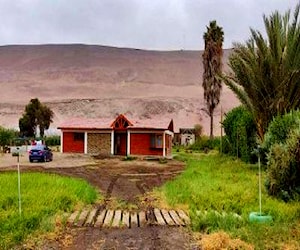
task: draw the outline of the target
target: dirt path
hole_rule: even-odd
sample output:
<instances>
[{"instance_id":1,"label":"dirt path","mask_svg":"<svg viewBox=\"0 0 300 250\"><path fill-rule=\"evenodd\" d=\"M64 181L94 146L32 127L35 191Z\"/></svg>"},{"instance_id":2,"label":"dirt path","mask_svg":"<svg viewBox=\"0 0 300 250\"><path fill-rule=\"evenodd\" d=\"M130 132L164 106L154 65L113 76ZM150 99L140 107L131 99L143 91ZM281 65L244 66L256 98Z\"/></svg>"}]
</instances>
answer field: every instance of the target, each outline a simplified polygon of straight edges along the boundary
<instances>
[{"instance_id":1,"label":"dirt path","mask_svg":"<svg viewBox=\"0 0 300 250\"><path fill-rule=\"evenodd\" d=\"M132 209L141 210L150 210L153 201L145 195L147 191L151 191L155 187L159 186L175 177L184 170L184 164L173 160L162 163L158 161L135 160L131 161L125 161L120 158L97 159L81 155L64 155L57 153L54 156L54 161L49 163L29 163L25 156L20 162L21 167L21 171L36 171L54 173L62 175L85 179L99 190L105 197L105 202L100 206L107 208L115 206L115 200L122 202ZM135 228L111 229L86 227L84 228L78 228L69 227L54 239L45 241L40 249L170 249L174 250L179 249L198 249L187 229L178 227L172 228L165 226L150 225L142 228ZM15 159L9 155L5 155L0 158L0 170L5 171L10 171L15 169Z\"/></svg>"}]
</instances>

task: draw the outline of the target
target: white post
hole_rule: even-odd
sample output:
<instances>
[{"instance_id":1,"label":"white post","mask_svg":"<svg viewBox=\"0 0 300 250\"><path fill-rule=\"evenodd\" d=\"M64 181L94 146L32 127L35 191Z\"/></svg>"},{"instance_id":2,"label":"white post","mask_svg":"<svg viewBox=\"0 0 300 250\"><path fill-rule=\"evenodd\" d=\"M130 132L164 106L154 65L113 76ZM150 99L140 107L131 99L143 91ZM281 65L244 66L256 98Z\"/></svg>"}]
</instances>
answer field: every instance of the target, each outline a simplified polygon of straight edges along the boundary
<instances>
[{"instance_id":1,"label":"white post","mask_svg":"<svg viewBox=\"0 0 300 250\"><path fill-rule=\"evenodd\" d=\"M163 134L163 157L167 156L166 155L166 150L165 145L166 147L165 135L165 131Z\"/></svg>"},{"instance_id":2,"label":"white post","mask_svg":"<svg viewBox=\"0 0 300 250\"><path fill-rule=\"evenodd\" d=\"M20 149L18 149L17 167L18 171L18 197L19 209L19 213L20 217L22 213L21 202L21 183L20 170L19 157L20 153Z\"/></svg>"},{"instance_id":3,"label":"white post","mask_svg":"<svg viewBox=\"0 0 300 250\"><path fill-rule=\"evenodd\" d=\"M60 152L63 153L63 132L61 129L61 133L60 140L61 138L60 148Z\"/></svg>"},{"instance_id":4,"label":"white post","mask_svg":"<svg viewBox=\"0 0 300 250\"><path fill-rule=\"evenodd\" d=\"M114 153L114 132L112 129L111 136L111 155L115 154Z\"/></svg>"},{"instance_id":5,"label":"white post","mask_svg":"<svg viewBox=\"0 0 300 250\"><path fill-rule=\"evenodd\" d=\"M262 207L261 202L261 169L260 158L260 154L259 152L258 158L259 172L259 203L260 215L262 215L261 212L261 205Z\"/></svg>"},{"instance_id":6,"label":"white post","mask_svg":"<svg viewBox=\"0 0 300 250\"><path fill-rule=\"evenodd\" d=\"M220 120L221 130L220 145L220 152L222 155L222 147L223 147L222 143L223 131L223 126L222 128L223 124L223 117L222 104L221 106L221 117L220 118L221 122Z\"/></svg>"},{"instance_id":7,"label":"white post","mask_svg":"<svg viewBox=\"0 0 300 250\"><path fill-rule=\"evenodd\" d=\"M85 154L89 153L87 152L88 150L88 144L87 146L88 142L88 134L86 131L84 134L84 154Z\"/></svg>"},{"instance_id":8,"label":"white post","mask_svg":"<svg viewBox=\"0 0 300 250\"><path fill-rule=\"evenodd\" d=\"M131 155L130 154L130 132L128 129L127 134L127 156Z\"/></svg>"}]
</instances>

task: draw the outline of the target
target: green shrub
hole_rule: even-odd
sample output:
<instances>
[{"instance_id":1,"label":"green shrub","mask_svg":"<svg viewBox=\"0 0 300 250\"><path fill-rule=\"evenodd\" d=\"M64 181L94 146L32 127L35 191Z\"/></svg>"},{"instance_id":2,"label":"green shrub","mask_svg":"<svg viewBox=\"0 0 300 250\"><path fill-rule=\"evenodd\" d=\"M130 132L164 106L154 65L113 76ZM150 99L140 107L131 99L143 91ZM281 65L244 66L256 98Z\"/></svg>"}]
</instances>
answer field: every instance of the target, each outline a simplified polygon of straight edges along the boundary
<instances>
[{"instance_id":1,"label":"green shrub","mask_svg":"<svg viewBox=\"0 0 300 250\"><path fill-rule=\"evenodd\" d=\"M296 200L300 198L300 136L300 129L295 129L287 138L285 144L280 143L276 143L272 145L268 154L268 170L266 182L266 187L270 195L276 196L286 201L292 200L292 199Z\"/></svg>"},{"instance_id":2,"label":"green shrub","mask_svg":"<svg viewBox=\"0 0 300 250\"><path fill-rule=\"evenodd\" d=\"M221 146L222 148L222 153L229 154L234 151L230 142L228 136L226 136L226 135L222 137L222 143L219 144L223 146Z\"/></svg>"},{"instance_id":3,"label":"green shrub","mask_svg":"<svg viewBox=\"0 0 300 250\"><path fill-rule=\"evenodd\" d=\"M201 151L206 151L214 149L217 149L217 151L220 147L220 138L218 137L213 138L215 139L211 139L207 136L201 136L200 138L196 140L196 142L188 147L188 149L192 150Z\"/></svg>"},{"instance_id":4,"label":"green shrub","mask_svg":"<svg viewBox=\"0 0 300 250\"><path fill-rule=\"evenodd\" d=\"M126 161L132 161L137 159L137 157L132 156L128 155L130 156L126 156L121 160Z\"/></svg>"},{"instance_id":5,"label":"green shrub","mask_svg":"<svg viewBox=\"0 0 300 250\"><path fill-rule=\"evenodd\" d=\"M299 110L297 111L292 111L284 115L280 115L274 118L273 119L269 125L266 133L264 139L263 148L268 152L273 144L278 143L285 143L286 140L290 132L291 131L300 126L300 112Z\"/></svg>"},{"instance_id":6,"label":"green shrub","mask_svg":"<svg viewBox=\"0 0 300 250\"><path fill-rule=\"evenodd\" d=\"M200 138L201 137L203 132L203 128L201 124L195 124L194 127L194 131L196 140Z\"/></svg>"},{"instance_id":7,"label":"green shrub","mask_svg":"<svg viewBox=\"0 0 300 250\"><path fill-rule=\"evenodd\" d=\"M13 138L16 136L17 132L15 130L11 129L7 129L3 127L0 126L0 143L1 151L2 149L4 153L5 147L5 146L10 145L11 145Z\"/></svg>"},{"instance_id":8,"label":"green shrub","mask_svg":"<svg viewBox=\"0 0 300 250\"><path fill-rule=\"evenodd\" d=\"M60 137L59 135L55 135L53 136L45 137L45 144L48 146L55 146L60 145L61 141L60 143Z\"/></svg>"},{"instance_id":9,"label":"green shrub","mask_svg":"<svg viewBox=\"0 0 300 250\"><path fill-rule=\"evenodd\" d=\"M254 162L257 160L256 156L251 152L255 149L257 145L256 138L256 126L253 118L250 112L246 110L242 105L233 109L227 113L222 125L226 134L226 149L229 150L228 154L234 155L240 157L243 161L248 162Z\"/></svg>"}]
</instances>

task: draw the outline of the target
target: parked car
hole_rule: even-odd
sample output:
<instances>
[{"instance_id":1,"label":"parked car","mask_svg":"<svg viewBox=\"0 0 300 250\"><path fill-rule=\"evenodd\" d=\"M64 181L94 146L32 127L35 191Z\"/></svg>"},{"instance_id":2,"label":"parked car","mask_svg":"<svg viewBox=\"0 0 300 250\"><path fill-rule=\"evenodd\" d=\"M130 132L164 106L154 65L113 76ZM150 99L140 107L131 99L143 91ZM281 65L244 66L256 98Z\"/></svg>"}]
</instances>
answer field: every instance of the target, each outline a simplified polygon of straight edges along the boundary
<instances>
[{"instance_id":1,"label":"parked car","mask_svg":"<svg viewBox=\"0 0 300 250\"><path fill-rule=\"evenodd\" d=\"M49 148L45 145L34 145L36 146L32 146L31 150L29 152L29 160L30 162L37 161L41 161L45 162L48 161L52 161L53 159L53 154L50 148Z\"/></svg>"}]
</instances>

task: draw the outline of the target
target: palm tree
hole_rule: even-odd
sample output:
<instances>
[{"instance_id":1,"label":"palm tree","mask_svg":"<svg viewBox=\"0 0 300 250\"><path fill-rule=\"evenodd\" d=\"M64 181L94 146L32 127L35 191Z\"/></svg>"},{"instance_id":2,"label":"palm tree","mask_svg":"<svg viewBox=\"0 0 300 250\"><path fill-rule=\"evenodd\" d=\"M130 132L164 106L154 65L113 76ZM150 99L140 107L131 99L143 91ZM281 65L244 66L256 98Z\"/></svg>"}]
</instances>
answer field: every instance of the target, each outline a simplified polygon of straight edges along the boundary
<instances>
[{"instance_id":1,"label":"palm tree","mask_svg":"<svg viewBox=\"0 0 300 250\"><path fill-rule=\"evenodd\" d=\"M219 103L220 99L220 95L222 87L221 80L218 76L222 71L222 58L223 52L222 48L224 32L223 33L222 28L217 25L216 21L211 21L208 26L206 31L203 36L205 43L205 49L202 56L204 69L203 76L203 81L202 85L204 89L204 97L206 104L206 111L210 117L210 138L213 139L213 114L216 107Z\"/></svg>"},{"instance_id":2,"label":"palm tree","mask_svg":"<svg viewBox=\"0 0 300 250\"><path fill-rule=\"evenodd\" d=\"M276 11L268 17L263 16L267 38L265 39L261 32L251 29L251 36L248 40L245 45L239 43L234 45L234 51L229 60L229 65L232 69L232 73L222 77L224 83L232 89L239 99L252 114L255 120L259 137L262 141L270 120L275 116L300 107L300 38L299 11L300 5L297 4L292 22L290 20L290 10L283 15Z\"/></svg>"}]
</instances>

